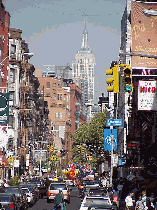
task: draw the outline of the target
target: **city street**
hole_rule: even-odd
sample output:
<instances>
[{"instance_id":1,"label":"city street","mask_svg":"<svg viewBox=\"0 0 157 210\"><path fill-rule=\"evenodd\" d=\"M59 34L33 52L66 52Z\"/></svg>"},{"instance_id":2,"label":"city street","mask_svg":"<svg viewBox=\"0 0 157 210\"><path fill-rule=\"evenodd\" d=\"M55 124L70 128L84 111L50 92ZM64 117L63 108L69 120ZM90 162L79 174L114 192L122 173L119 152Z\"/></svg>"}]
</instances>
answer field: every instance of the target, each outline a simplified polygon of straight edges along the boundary
<instances>
[{"instance_id":1,"label":"city street","mask_svg":"<svg viewBox=\"0 0 157 210\"><path fill-rule=\"evenodd\" d=\"M70 204L66 204L66 210L70 210L73 209L77 210L79 209L80 199L78 197L78 192L77 188L73 188L71 192L71 197L70 195L71 199ZM32 207L28 208L28 210L52 210L54 205L53 203L47 203L46 196L44 196L44 198L38 200L36 204Z\"/></svg>"}]
</instances>

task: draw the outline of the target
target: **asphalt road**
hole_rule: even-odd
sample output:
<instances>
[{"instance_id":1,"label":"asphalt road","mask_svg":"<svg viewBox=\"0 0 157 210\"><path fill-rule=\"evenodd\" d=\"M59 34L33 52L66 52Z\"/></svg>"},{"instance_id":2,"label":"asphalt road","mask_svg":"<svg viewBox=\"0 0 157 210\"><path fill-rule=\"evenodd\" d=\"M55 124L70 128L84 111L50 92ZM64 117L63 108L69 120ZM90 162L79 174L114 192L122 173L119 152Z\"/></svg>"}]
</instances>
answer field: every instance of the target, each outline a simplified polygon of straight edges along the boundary
<instances>
[{"instance_id":1,"label":"asphalt road","mask_svg":"<svg viewBox=\"0 0 157 210\"><path fill-rule=\"evenodd\" d=\"M70 204L66 204L66 210L79 210L80 202L80 198L78 198L78 192L77 188L73 188L71 192L70 193ZM43 198L38 200L35 205L27 209L30 210L53 210L53 208L54 204L52 203L47 203L46 197Z\"/></svg>"}]
</instances>

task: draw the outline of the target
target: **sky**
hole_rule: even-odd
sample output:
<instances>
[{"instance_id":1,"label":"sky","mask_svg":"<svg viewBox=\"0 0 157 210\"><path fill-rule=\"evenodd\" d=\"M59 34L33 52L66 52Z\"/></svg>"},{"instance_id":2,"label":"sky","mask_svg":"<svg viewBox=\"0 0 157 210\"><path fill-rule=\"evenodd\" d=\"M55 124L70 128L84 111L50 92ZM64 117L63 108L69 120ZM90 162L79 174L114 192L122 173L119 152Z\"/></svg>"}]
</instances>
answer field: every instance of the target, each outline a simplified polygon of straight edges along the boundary
<instances>
[{"instance_id":1,"label":"sky","mask_svg":"<svg viewBox=\"0 0 157 210\"><path fill-rule=\"evenodd\" d=\"M111 61L118 60L118 55L120 47L121 20L126 4L126 0L51 0L2 0L3 3L6 9L10 14L10 27L20 29L22 30L22 38L28 43L29 51L34 54L30 61L30 63L34 65L36 69L40 68L44 65L58 65L65 66L68 62L71 66L73 60L75 62L75 56L81 46L84 26L85 13L88 15L87 20L88 42L89 47L96 58L96 65L94 74L95 78L95 101L97 101L103 92L107 97L106 84L106 78L105 71L110 68Z\"/></svg>"}]
</instances>

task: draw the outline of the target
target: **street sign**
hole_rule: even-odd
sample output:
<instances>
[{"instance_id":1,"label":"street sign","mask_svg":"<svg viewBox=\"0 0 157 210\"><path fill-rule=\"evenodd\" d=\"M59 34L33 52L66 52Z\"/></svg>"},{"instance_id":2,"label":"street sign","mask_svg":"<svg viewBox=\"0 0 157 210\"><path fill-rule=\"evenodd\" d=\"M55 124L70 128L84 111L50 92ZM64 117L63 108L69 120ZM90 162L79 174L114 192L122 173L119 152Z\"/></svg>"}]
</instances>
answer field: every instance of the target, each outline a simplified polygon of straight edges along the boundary
<instances>
[{"instance_id":1,"label":"street sign","mask_svg":"<svg viewBox=\"0 0 157 210\"><path fill-rule=\"evenodd\" d=\"M118 126L122 127L122 119L107 119L106 124L106 126Z\"/></svg>"},{"instance_id":2,"label":"street sign","mask_svg":"<svg viewBox=\"0 0 157 210\"><path fill-rule=\"evenodd\" d=\"M111 134L115 135L114 136L114 151L117 151L117 129L108 129L104 129L104 151L111 151L111 138L112 138ZM112 132L110 131L112 130Z\"/></svg>"}]
</instances>

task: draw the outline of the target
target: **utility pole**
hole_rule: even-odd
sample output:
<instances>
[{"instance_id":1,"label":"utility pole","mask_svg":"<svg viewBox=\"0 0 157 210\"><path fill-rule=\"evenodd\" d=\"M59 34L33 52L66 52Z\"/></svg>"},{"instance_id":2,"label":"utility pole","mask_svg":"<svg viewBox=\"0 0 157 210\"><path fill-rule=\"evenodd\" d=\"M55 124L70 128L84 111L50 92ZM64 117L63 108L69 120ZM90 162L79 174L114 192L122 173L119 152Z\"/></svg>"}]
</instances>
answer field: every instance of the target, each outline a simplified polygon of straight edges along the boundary
<instances>
[{"instance_id":1,"label":"utility pole","mask_svg":"<svg viewBox=\"0 0 157 210\"><path fill-rule=\"evenodd\" d=\"M113 169L113 157L114 143L114 136L112 130L113 130L113 126L110 126L111 132L111 163L110 176L110 187L112 187L112 183Z\"/></svg>"},{"instance_id":2,"label":"utility pole","mask_svg":"<svg viewBox=\"0 0 157 210\"><path fill-rule=\"evenodd\" d=\"M40 176L42 176L41 167L41 162L42 158L41 153L41 147L40 149Z\"/></svg>"}]
</instances>

